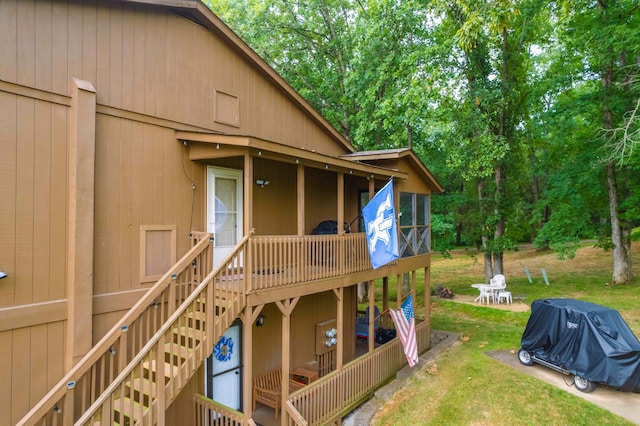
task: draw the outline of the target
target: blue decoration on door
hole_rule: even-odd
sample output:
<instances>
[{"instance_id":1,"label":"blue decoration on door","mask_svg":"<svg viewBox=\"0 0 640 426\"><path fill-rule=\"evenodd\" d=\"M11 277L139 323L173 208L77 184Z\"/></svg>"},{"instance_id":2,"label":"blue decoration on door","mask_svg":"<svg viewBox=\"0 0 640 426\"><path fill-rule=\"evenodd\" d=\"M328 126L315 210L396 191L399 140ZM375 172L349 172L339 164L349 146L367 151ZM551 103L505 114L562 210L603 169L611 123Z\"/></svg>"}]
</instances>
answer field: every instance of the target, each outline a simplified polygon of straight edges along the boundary
<instances>
[{"instance_id":1,"label":"blue decoration on door","mask_svg":"<svg viewBox=\"0 0 640 426\"><path fill-rule=\"evenodd\" d=\"M217 343L214 348L214 354L215 358L219 361L225 362L230 360L233 352L233 340L229 337L222 336Z\"/></svg>"}]
</instances>

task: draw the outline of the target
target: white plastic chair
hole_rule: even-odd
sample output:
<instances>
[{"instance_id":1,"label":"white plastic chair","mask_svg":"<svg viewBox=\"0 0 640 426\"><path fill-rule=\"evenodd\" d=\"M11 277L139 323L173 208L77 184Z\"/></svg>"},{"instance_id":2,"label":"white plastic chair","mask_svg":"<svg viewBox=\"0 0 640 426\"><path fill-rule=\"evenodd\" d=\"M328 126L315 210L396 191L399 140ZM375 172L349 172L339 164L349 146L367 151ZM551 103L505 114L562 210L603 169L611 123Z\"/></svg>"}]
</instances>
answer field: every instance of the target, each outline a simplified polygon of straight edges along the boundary
<instances>
[{"instance_id":1,"label":"white plastic chair","mask_svg":"<svg viewBox=\"0 0 640 426\"><path fill-rule=\"evenodd\" d=\"M499 297L500 293L505 291L506 287L506 277L502 274L496 274L490 281L490 285L489 287L492 293L494 303L500 303L500 299Z\"/></svg>"},{"instance_id":2,"label":"white plastic chair","mask_svg":"<svg viewBox=\"0 0 640 426\"><path fill-rule=\"evenodd\" d=\"M493 290L490 285L487 285L479 287L480 294L479 299L480 303L484 303L489 304L489 299L493 303L495 303L495 296Z\"/></svg>"},{"instance_id":3,"label":"white plastic chair","mask_svg":"<svg viewBox=\"0 0 640 426\"><path fill-rule=\"evenodd\" d=\"M502 303L503 299L506 304L512 304L512 296L510 291L503 290L498 293L498 295L497 304Z\"/></svg>"}]
</instances>

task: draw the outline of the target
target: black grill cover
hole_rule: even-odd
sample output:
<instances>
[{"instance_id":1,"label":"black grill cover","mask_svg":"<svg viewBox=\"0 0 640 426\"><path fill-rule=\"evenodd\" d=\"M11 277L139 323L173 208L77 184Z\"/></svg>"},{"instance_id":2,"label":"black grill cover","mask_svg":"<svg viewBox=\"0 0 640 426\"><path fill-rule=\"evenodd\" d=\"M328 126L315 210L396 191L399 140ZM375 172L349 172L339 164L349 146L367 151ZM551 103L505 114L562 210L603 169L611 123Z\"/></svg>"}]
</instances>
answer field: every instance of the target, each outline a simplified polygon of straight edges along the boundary
<instances>
[{"instance_id":1,"label":"black grill cover","mask_svg":"<svg viewBox=\"0 0 640 426\"><path fill-rule=\"evenodd\" d=\"M618 311L592 303L571 299L545 299L533 301L531 308L531 314L521 340L521 347L536 357L593 382L602 383L624 391L640 392L640 343L623 319Z\"/></svg>"}]
</instances>

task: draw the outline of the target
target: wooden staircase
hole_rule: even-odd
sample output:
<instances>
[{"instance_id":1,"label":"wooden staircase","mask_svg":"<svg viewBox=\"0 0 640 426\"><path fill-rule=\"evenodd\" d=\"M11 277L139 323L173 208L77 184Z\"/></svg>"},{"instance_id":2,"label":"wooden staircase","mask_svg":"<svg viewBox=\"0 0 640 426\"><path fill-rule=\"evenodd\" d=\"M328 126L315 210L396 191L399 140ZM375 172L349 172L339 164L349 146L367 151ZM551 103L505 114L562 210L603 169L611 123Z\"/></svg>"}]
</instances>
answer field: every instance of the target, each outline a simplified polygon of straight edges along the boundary
<instances>
[{"instance_id":1,"label":"wooden staircase","mask_svg":"<svg viewBox=\"0 0 640 426\"><path fill-rule=\"evenodd\" d=\"M71 424L80 425L145 425L164 424L165 410L174 400L212 351L216 343L245 307L245 284L240 266L247 255L248 236L238 246L215 270L211 271L211 247L203 237L120 321L17 425Z\"/></svg>"},{"instance_id":2,"label":"wooden staircase","mask_svg":"<svg viewBox=\"0 0 640 426\"><path fill-rule=\"evenodd\" d=\"M181 379L185 382L192 375L184 372L192 365L197 369L201 365L199 360L196 365L194 361L199 353L210 354L213 346L220 336L215 336L213 344L208 344L206 328L207 317L206 300L196 299L195 303L187 310L184 316L184 322L177 324L170 328L169 338L162 347L155 348L161 355L162 360L159 364L157 359L146 359L133 372L120 388L116 390L112 403L113 413L109 418L94 416L93 424L135 425L154 424L154 416L150 408L154 408L160 392L174 389L178 394L181 387L172 387L172 381ZM234 302L214 305L214 323L224 321L223 315L227 310L226 306L233 306ZM219 300L218 303L233 301Z\"/></svg>"}]
</instances>

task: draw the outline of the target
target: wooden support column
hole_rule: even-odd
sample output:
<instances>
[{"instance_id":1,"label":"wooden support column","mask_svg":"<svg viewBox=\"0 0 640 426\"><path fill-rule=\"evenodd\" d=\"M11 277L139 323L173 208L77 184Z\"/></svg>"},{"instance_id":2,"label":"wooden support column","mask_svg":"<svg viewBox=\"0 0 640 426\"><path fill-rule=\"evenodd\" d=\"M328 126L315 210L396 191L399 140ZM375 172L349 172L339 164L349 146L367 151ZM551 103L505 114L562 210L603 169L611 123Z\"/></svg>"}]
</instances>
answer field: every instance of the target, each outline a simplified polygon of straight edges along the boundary
<instances>
[{"instance_id":1,"label":"wooden support column","mask_svg":"<svg viewBox=\"0 0 640 426\"><path fill-rule=\"evenodd\" d=\"M253 325L259 315L264 307L264 303L255 307L247 306L240 316L243 324L243 396L242 394L243 401L244 419L245 425L252 416L252 403L253 381L252 363L253 357Z\"/></svg>"},{"instance_id":2,"label":"wooden support column","mask_svg":"<svg viewBox=\"0 0 640 426\"><path fill-rule=\"evenodd\" d=\"M384 276L386 277L383 277L383 307L382 312L387 312L389 308L388 293L388 280L389 282L388 276ZM389 328L389 315L385 315L385 328Z\"/></svg>"},{"instance_id":3,"label":"wooden support column","mask_svg":"<svg viewBox=\"0 0 640 426\"><path fill-rule=\"evenodd\" d=\"M298 235L301 236L305 234L305 178L304 167L302 164L298 164L297 167L297 227Z\"/></svg>"},{"instance_id":4,"label":"wooden support column","mask_svg":"<svg viewBox=\"0 0 640 426\"><path fill-rule=\"evenodd\" d=\"M431 292L430 287L430 266L426 266L424 270L424 286L425 298L424 315L425 321L430 322L430 296Z\"/></svg>"},{"instance_id":5,"label":"wooden support column","mask_svg":"<svg viewBox=\"0 0 640 426\"><path fill-rule=\"evenodd\" d=\"M369 312L369 317L368 344L368 351L373 353L375 341L375 334L374 330L375 320L375 280L370 280L368 284L368 290Z\"/></svg>"},{"instance_id":6,"label":"wooden support column","mask_svg":"<svg viewBox=\"0 0 640 426\"><path fill-rule=\"evenodd\" d=\"M337 176L337 235L344 235L344 173L338 171ZM336 258L336 265L338 269L338 274L343 275L346 267L345 263L344 244L339 244L337 249Z\"/></svg>"},{"instance_id":7,"label":"wooden support column","mask_svg":"<svg viewBox=\"0 0 640 426\"><path fill-rule=\"evenodd\" d=\"M244 220L243 235L246 236L251 234L253 226L253 196L254 188L253 183L254 179L253 166L253 158L249 152L244 157L244 180L243 184L244 188L243 193L243 212Z\"/></svg>"},{"instance_id":8,"label":"wooden support column","mask_svg":"<svg viewBox=\"0 0 640 426\"><path fill-rule=\"evenodd\" d=\"M344 234L344 181L344 173L338 171L337 176L337 214L338 230L338 234Z\"/></svg>"},{"instance_id":9,"label":"wooden support column","mask_svg":"<svg viewBox=\"0 0 640 426\"><path fill-rule=\"evenodd\" d=\"M284 406L284 402L288 399L289 393L289 376L291 368L290 352L291 342L290 333L291 315L300 298L296 297L297 298L287 299L280 301L276 301L276 304L283 316L282 321L282 353L281 357L282 359L281 398L282 402L281 413L281 425L286 426L288 421L288 416L286 413Z\"/></svg>"},{"instance_id":10,"label":"wooden support column","mask_svg":"<svg viewBox=\"0 0 640 426\"><path fill-rule=\"evenodd\" d=\"M66 357L65 364L67 372L92 348L92 330L94 229L96 124L96 92L91 83L74 78L72 82L71 103L69 125L68 171L68 215L69 219L67 233L67 275L66 284L68 301L67 310Z\"/></svg>"},{"instance_id":11,"label":"wooden support column","mask_svg":"<svg viewBox=\"0 0 640 426\"><path fill-rule=\"evenodd\" d=\"M343 364L345 335L346 337L344 326L344 296L344 288L341 287L337 289L333 289L333 292L336 299L336 312L337 310L336 319L336 327L338 331L338 341L336 351L336 369L341 371Z\"/></svg>"}]
</instances>

